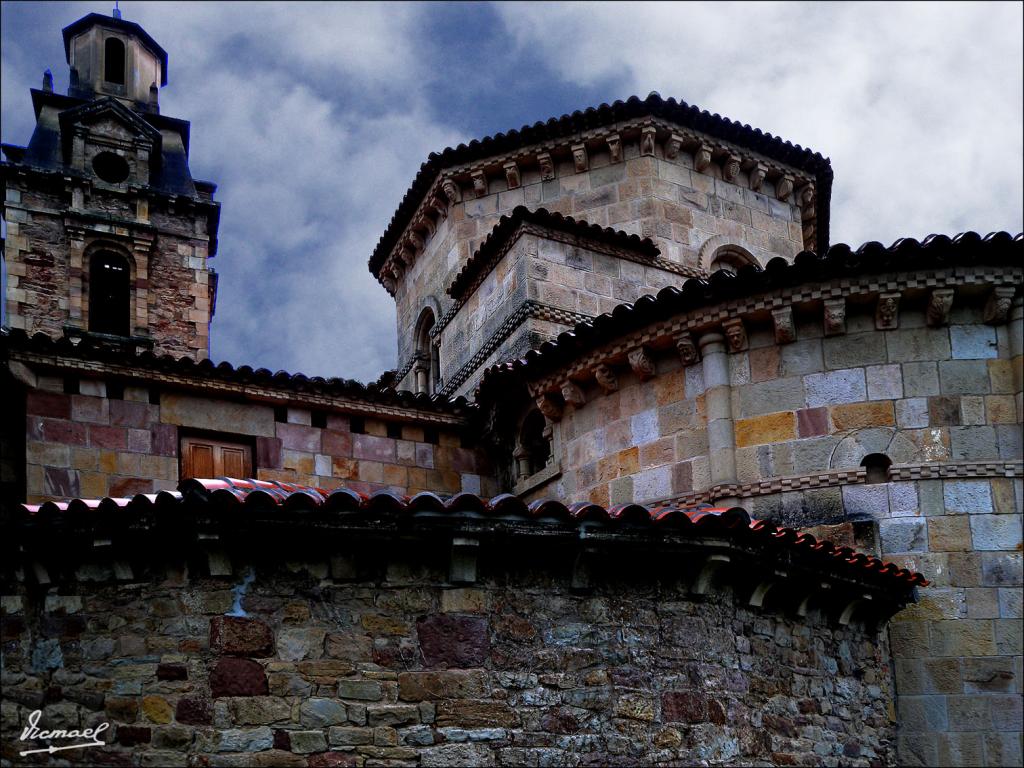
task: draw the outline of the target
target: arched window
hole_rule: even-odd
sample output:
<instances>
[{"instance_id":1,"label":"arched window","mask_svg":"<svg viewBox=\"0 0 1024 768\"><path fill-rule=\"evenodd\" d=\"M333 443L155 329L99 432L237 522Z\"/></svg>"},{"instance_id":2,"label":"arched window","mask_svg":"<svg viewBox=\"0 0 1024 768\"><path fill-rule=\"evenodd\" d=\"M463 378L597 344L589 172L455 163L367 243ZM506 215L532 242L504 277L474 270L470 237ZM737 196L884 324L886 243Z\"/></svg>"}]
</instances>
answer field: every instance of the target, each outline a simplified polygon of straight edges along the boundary
<instances>
[{"instance_id":1,"label":"arched window","mask_svg":"<svg viewBox=\"0 0 1024 768\"><path fill-rule=\"evenodd\" d=\"M110 36L105 43L105 58L104 79L109 83L121 85L125 85L125 47L121 40Z\"/></svg>"},{"instance_id":2,"label":"arched window","mask_svg":"<svg viewBox=\"0 0 1024 768\"><path fill-rule=\"evenodd\" d=\"M88 289L89 295L89 330L94 332L120 336L128 336L130 332L131 297L130 290L130 271L128 261L122 256L109 251L100 251L91 257Z\"/></svg>"},{"instance_id":3,"label":"arched window","mask_svg":"<svg viewBox=\"0 0 1024 768\"><path fill-rule=\"evenodd\" d=\"M416 340L416 355L417 361L414 367L416 388L417 393L431 394L435 392L440 376L437 348L430 335L436 321L433 311L429 308L425 308L421 314L417 325Z\"/></svg>"},{"instance_id":4,"label":"arched window","mask_svg":"<svg viewBox=\"0 0 1024 768\"><path fill-rule=\"evenodd\" d=\"M518 439L518 445L515 456L517 463L517 474L520 479L533 475L545 468L551 457L551 444L546 431L546 422L544 416L536 409L532 409L523 420Z\"/></svg>"},{"instance_id":5,"label":"arched window","mask_svg":"<svg viewBox=\"0 0 1024 768\"><path fill-rule=\"evenodd\" d=\"M892 463L891 459L883 453L874 453L866 455L860 465L866 469L866 483L871 484L884 483L888 482L888 470Z\"/></svg>"},{"instance_id":6,"label":"arched window","mask_svg":"<svg viewBox=\"0 0 1024 768\"><path fill-rule=\"evenodd\" d=\"M720 247L714 252L709 269L710 274L723 270L735 274L743 267L749 265L757 265L756 259L743 248L733 245L725 245Z\"/></svg>"}]
</instances>

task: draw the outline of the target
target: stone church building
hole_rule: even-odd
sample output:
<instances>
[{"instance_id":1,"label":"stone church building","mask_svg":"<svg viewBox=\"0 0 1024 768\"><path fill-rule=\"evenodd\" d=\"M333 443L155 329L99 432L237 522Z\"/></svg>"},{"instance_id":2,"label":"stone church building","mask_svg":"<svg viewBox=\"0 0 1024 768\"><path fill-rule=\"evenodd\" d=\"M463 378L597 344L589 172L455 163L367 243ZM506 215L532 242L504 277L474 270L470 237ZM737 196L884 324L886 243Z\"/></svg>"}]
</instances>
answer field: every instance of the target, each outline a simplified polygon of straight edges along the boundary
<instances>
[{"instance_id":1,"label":"stone church building","mask_svg":"<svg viewBox=\"0 0 1024 768\"><path fill-rule=\"evenodd\" d=\"M1 340L2 763L145 766L1021 765L1022 671L1022 235L969 233L850 246L829 243L832 166L821 154L658 94L572 113L430 155L369 258L369 269L396 301L398 365L372 385L209 361L210 324L216 308L219 206L215 184L191 176L189 121L161 114L159 92L168 82L168 54L143 28L116 15L90 14L63 29L71 87L58 94L48 73L31 97L37 124L26 146L2 145L5 311ZM49 751L70 742L27 732L37 710L43 729L105 728L92 748Z\"/></svg>"}]
</instances>

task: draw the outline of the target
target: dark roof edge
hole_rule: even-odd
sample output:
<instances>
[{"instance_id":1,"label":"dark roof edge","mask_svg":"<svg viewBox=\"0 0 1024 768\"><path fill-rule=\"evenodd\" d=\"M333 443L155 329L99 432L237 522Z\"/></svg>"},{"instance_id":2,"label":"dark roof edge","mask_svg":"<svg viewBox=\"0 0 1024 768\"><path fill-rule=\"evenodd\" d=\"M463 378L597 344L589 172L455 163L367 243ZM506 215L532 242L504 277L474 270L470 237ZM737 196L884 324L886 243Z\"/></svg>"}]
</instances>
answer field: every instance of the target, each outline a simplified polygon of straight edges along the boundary
<instances>
[{"instance_id":1,"label":"dark roof edge","mask_svg":"<svg viewBox=\"0 0 1024 768\"><path fill-rule=\"evenodd\" d=\"M586 237L636 252L646 258L657 258L661 251L651 239L591 223L542 208L531 210L523 206L517 206L511 213L502 217L453 280L448 289L448 294L457 300L470 289L476 277L489 270L488 264L523 223L532 223L547 228L581 237Z\"/></svg>"},{"instance_id":2,"label":"dark roof edge","mask_svg":"<svg viewBox=\"0 0 1024 768\"><path fill-rule=\"evenodd\" d=\"M528 125L505 133L500 133L430 154L404 196L368 261L369 270L376 276L424 197L437 174L445 168L617 122L644 116L660 117L713 137L749 148L777 161L815 175L817 187L817 250L822 252L829 247L829 207L833 176L830 161L821 154L752 127L672 98L664 99L653 91L644 100L636 96Z\"/></svg>"}]
</instances>

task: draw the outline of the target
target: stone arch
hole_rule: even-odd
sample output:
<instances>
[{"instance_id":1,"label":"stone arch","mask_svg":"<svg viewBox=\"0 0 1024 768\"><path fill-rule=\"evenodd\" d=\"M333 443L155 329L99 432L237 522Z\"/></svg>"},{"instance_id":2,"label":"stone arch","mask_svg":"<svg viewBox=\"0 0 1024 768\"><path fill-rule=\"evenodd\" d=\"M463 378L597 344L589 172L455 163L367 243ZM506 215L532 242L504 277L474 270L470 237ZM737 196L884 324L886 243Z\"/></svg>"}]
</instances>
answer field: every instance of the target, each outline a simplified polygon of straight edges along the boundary
<instances>
[{"instance_id":1,"label":"stone arch","mask_svg":"<svg viewBox=\"0 0 1024 768\"><path fill-rule=\"evenodd\" d=\"M415 377L415 389L417 393L434 394L437 390L440 378L438 345L430 332L434 330L440 315L430 303L437 304L432 298L428 298L427 303L421 310L415 326L414 345L414 356L415 360L413 368Z\"/></svg>"},{"instance_id":2,"label":"stone arch","mask_svg":"<svg viewBox=\"0 0 1024 768\"><path fill-rule=\"evenodd\" d=\"M894 465L918 462L922 460L921 451L910 439L891 427L869 427L854 432L848 435L837 444L831 455L829 465L830 469L859 469L866 456L873 454L884 454Z\"/></svg>"},{"instance_id":3,"label":"stone arch","mask_svg":"<svg viewBox=\"0 0 1024 768\"><path fill-rule=\"evenodd\" d=\"M131 250L118 243L108 240L97 240L90 243L82 253L81 286L81 312L83 327L88 330L93 330L92 305L94 297L94 260L105 253L112 254L124 261L128 269L126 284L127 295L126 300L128 317L127 322L127 336L135 335L139 321L139 298L136 290L138 269L134 255Z\"/></svg>"},{"instance_id":4,"label":"stone arch","mask_svg":"<svg viewBox=\"0 0 1024 768\"><path fill-rule=\"evenodd\" d=\"M715 235L707 240L701 247L699 253L699 264L701 271L705 274L709 274L713 271L712 266L716 259L726 256L732 256L736 262L745 262L763 268L764 264L754 254L754 247L741 240L723 235Z\"/></svg>"}]
</instances>

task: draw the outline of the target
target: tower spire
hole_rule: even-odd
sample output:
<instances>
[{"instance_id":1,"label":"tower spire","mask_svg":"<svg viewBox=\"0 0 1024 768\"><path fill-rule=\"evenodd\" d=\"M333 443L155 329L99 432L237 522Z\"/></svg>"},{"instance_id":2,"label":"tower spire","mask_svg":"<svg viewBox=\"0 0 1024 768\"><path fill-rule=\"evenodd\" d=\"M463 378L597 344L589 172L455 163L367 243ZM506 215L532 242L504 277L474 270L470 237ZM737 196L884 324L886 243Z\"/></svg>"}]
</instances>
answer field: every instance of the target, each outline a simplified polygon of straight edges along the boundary
<instances>
[{"instance_id":1,"label":"tower spire","mask_svg":"<svg viewBox=\"0 0 1024 768\"><path fill-rule=\"evenodd\" d=\"M112 13L112 17L116 19L121 19L122 17L121 12L119 8L119 0L115 0L114 7Z\"/></svg>"}]
</instances>

